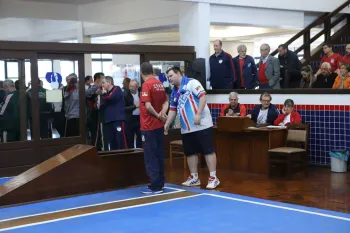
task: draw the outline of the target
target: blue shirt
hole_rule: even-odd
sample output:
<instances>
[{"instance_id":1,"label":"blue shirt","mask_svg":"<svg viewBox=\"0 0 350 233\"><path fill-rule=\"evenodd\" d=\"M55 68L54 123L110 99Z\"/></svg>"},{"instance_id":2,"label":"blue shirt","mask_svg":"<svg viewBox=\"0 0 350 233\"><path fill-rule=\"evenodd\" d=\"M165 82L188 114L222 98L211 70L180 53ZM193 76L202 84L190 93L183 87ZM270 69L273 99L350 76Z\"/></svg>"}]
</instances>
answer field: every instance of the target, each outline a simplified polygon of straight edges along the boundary
<instances>
[{"instance_id":1,"label":"blue shirt","mask_svg":"<svg viewBox=\"0 0 350 233\"><path fill-rule=\"evenodd\" d=\"M123 92L121 88L117 86L114 86L110 91L102 95L101 101L101 105L105 106L104 107L105 119L105 123L107 123L117 121L125 121L124 100Z\"/></svg>"},{"instance_id":2,"label":"blue shirt","mask_svg":"<svg viewBox=\"0 0 350 233\"><path fill-rule=\"evenodd\" d=\"M209 128L213 126L211 114L207 104L202 112L201 116L201 120L199 125L194 125L194 119L199 107L200 98L207 93L206 92L198 80L192 79L183 76L181 84L179 88L174 87L172 91L170 105L170 111L177 111L177 113L180 117L181 131L182 134L193 132Z\"/></svg>"}]
</instances>

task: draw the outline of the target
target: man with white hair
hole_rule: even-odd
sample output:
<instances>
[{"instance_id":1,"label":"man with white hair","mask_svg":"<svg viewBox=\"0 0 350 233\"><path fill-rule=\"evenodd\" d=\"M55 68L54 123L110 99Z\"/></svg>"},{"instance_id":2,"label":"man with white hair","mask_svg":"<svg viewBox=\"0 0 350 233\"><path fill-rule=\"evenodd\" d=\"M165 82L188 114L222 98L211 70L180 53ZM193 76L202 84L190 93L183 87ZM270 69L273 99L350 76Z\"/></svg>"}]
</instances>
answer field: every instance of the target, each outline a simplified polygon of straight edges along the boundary
<instances>
[{"instance_id":1,"label":"man with white hair","mask_svg":"<svg viewBox=\"0 0 350 233\"><path fill-rule=\"evenodd\" d=\"M234 58L233 59L234 64L237 76L237 84L236 86L241 89L253 89L257 86L259 82L257 74L257 68L253 57L246 55L247 49L248 48L244 45L240 45L237 47L237 51L239 55Z\"/></svg>"},{"instance_id":2,"label":"man with white hair","mask_svg":"<svg viewBox=\"0 0 350 233\"><path fill-rule=\"evenodd\" d=\"M323 62L320 68L319 75L318 75L316 80L313 84L312 87L315 88L332 88L335 80L337 76L337 73L331 71L331 64L327 62Z\"/></svg>"},{"instance_id":3,"label":"man with white hair","mask_svg":"<svg viewBox=\"0 0 350 233\"><path fill-rule=\"evenodd\" d=\"M224 105L221 109L220 116L228 116L235 117L240 116L242 117L246 116L246 107L238 102L239 99L238 94L237 92L231 92L229 95L229 104Z\"/></svg>"},{"instance_id":4,"label":"man with white hair","mask_svg":"<svg viewBox=\"0 0 350 233\"><path fill-rule=\"evenodd\" d=\"M260 48L261 56L260 62L258 63L259 73L258 71L259 83L259 88L262 89L280 89L280 64L278 59L270 55L270 46L267 44L262 44Z\"/></svg>"}]
</instances>

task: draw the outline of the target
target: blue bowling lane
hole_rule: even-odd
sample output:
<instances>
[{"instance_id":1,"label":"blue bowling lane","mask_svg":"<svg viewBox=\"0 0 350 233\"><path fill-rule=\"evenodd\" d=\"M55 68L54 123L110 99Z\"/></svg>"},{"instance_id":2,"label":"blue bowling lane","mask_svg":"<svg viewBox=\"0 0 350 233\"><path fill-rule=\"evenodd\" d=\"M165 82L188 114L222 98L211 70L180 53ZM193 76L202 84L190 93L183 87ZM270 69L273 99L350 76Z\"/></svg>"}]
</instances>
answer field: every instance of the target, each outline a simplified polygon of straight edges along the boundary
<instances>
[{"instance_id":1,"label":"blue bowling lane","mask_svg":"<svg viewBox=\"0 0 350 233\"><path fill-rule=\"evenodd\" d=\"M296 211L251 203L242 201L232 200L200 193L198 196L159 203L119 210L87 216L75 218L17 229L4 231L10 233L26 233L30 232L41 233L59 233L63 232L68 233L94 233L98 232L111 233L131 233L150 232L154 233L163 232L171 233L188 232L213 233L211 232L260 233L284 233L288 232L292 233L296 232L301 233L350 233L350 215L346 214L330 217ZM324 214L330 214L326 210Z\"/></svg>"}]
</instances>

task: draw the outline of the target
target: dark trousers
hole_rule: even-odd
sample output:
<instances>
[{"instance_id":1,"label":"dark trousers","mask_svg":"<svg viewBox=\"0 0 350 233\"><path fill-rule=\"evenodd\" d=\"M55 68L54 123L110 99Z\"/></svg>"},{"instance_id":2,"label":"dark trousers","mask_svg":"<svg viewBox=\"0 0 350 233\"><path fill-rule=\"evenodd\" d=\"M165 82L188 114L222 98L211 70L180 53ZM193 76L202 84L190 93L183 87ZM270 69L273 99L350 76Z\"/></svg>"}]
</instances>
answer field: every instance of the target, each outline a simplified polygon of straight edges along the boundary
<instances>
[{"instance_id":1,"label":"dark trousers","mask_svg":"<svg viewBox=\"0 0 350 233\"><path fill-rule=\"evenodd\" d=\"M127 141L128 148L135 148L134 143L134 139L136 134L136 148L142 148L142 144L140 128L140 117L139 115L135 116L133 115L131 119L128 121L126 121L125 125Z\"/></svg>"},{"instance_id":2,"label":"dark trousers","mask_svg":"<svg viewBox=\"0 0 350 233\"><path fill-rule=\"evenodd\" d=\"M71 118L73 119L68 119L66 122L65 137L72 137L79 136L80 134L80 129L79 118Z\"/></svg>"},{"instance_id":3,"label":"dark trousers","mask_svg":"<svg viewBox=\"0 0 350 233\"><path fill-rule=\"evenodd\" d=\"M141 131L143 147L144 151L144 158L147 175L150 177L151 183L149 187L152 190L157 191L161 189L164 185L165 181L164 172L164 128L159 128L159 129L147 131Z\"/></svg>"},{"instance_id":4,"label":"dark trousers","mask_svg":"<svg viewBox=\"0 0 350 233\"><path fill-rule=\"evenodd\" d=\"M89 144L95 146L96 142L96 138L98 134L98 112L96 111L90 112L87 118L87 128L89 135L90 133Z\"/></svg>"},{"instance_id":5,"label":"dark trousers","mask_svg":"<svg viewBox=\"0 0 350 233\"><path fill-rule=\"evenodd\" d=\"M61 139L62 138L63 138L65 134L65 121L66 121L65 117L64 112L56 112L54 113L53 114L53 128L55 128L59 134Z\"/></svg>"},{"instance_id":6,"label":"dark trousers","mask_svg":"<svg viewBox=\"0 0 350 233\"><path fill-rule=\"evenodd\" d=\"M123 121L112 121L114 122L109 122L106 124L108 132L108 137L110 145L110 149L113 150L124 149L127 147L126 142L125 130Z\"/></svg>"},{"instance_id":7,"label":"dark trousers","mask_svg":"<svg viewBox=\"0 0 350 233\"><path fill-rule=\"evenodd\" d=\"M40 134L40 138L43 139L48 139L50 134L48 132L52 130L49 128L49 121L48 117L44 115L40 115L39 125L40 129L39 128ZM30 131L31 135L31 139L33 140L33 122L32 118L29 118Z\"/></svg>"}]
</instances>

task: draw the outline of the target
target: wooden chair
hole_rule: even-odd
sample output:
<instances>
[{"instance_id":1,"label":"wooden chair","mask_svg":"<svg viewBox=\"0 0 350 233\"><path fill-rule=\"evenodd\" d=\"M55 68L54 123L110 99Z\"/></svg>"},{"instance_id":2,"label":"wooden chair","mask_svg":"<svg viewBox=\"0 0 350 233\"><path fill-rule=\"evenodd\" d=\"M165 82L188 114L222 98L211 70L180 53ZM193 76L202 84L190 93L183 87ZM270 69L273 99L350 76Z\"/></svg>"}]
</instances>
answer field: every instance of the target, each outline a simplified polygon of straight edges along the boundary
<instances>
[{"instance_id":1,"label":"wooden chair","mask_svg":"<svg viewBox=\"0 0 350 233\"><path fill-rule=\"evenodd\" d=\"M307 171L308 163L308 142L310 129L310 125L296 124L288 127L288 134L285 147L275 148L269 150L269 171L270 175L273 168L279 165L283 165L286 169L286 173L287 177L291 176L292 174L300 171L304 172L307 177L308 173Z\"/></svg>"},{"instance_id":2,"label":"wooden chair","mask_svg":"<svg viewBox=\"0 0 350 233\"><path fill-rule=\"evenodd\" d=\"M170 168L173 169L173 154L182 155L184 159L184 168L187 168L187 160L185 155L183 151L183 147L182 140L177 140L175 141L171 141L170 144Z\"/></svg>"}]
</instances>

